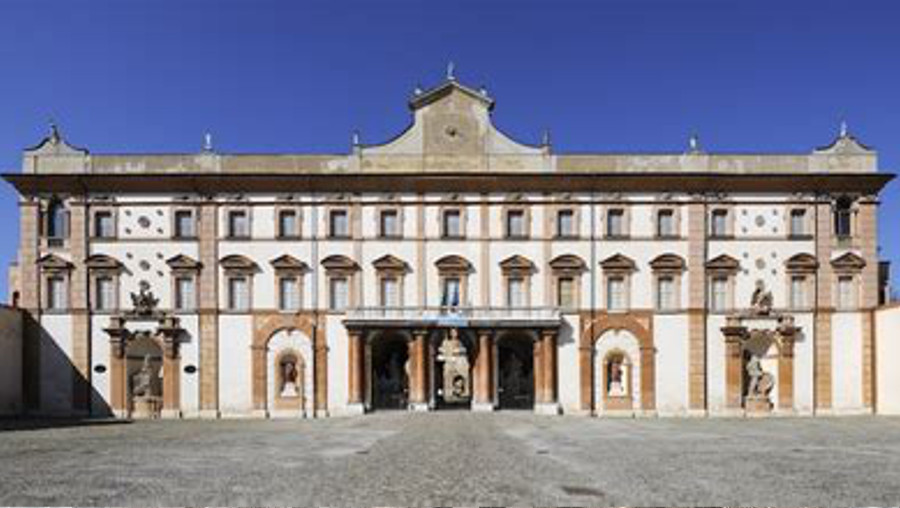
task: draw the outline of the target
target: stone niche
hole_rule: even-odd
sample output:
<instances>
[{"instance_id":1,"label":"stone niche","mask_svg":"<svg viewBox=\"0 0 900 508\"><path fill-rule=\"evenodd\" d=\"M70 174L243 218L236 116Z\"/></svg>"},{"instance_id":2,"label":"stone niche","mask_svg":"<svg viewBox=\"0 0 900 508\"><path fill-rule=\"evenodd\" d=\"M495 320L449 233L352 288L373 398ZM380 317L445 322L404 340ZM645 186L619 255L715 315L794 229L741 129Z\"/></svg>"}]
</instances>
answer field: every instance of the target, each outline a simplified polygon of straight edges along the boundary
<instances>
[{"instance_id":1,"label":"stone niche","mask_svg":"<svg viewBox=\"0 0 900 508\"><path fill-rule=\"evenodd\" d=\"M800 330L795 326L793 316L770 313L751 313L729 316L722 330L726 344L725 352L726 378L726 406L729 412L741 412L749 416L770 414L773 410L789 413L793 411L794 343ZM777 393L777 400L773 400L773 393Z\"/></svg>"}]
</instances>

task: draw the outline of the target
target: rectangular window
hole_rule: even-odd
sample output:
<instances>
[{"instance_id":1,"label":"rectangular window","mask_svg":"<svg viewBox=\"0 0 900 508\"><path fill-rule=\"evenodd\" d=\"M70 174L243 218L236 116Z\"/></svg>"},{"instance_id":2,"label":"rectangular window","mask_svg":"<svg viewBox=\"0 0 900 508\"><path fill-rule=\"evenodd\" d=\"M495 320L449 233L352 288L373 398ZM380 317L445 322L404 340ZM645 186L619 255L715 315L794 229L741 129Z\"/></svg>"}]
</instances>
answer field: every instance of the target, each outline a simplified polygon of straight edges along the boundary
<instances>
[{"instance_id":1,"label":"rectangular window","mask_svg":"<svg viewBox=\"0 0 900 508\"><path fill-rule=\"evenodd\" d=\"M105 311L114 309L115 305L115 296L114 281L112 277L103 276L95 278L95 309L98 310Z\"/></svg>"},{"instance_id":2,"label":"rectangular window","mask_svg":"<svg viewBox=\"0 0 900 508\"><path fill-rule=\"evenodd\" d=\"M626 308L625 281L624 277L618 276L612 276L607 279L607 308L612 311L625 310Z\"/></svg>"},{"instance_id":3,"label":"rectangular window","mask_svg":"<svg viewBox=\"0 0 900 508\"><path fill-rule=\"evenodd\" d=\"M193 214L190 210L177 210L174 215L174 236L177 238L192 238L196 236Z\"/></svg>"},{"instance_id":4,"label":"rectangular window","mask_svg":"<svg viewBox=\"0 0 900 508\"><path fill-rule=\"evenodd\" d=\"M790 236L797 237L806 235L806 212L802 209L796 209L791 211L790 218Z\"/></svg>"},{"instance_id":5,"label":"rectangular window","mask_svg":"<svg viewBox=\"0 0 900 508\"><path fill-rule=\"evenodd\" d=\"M557 305L562 308L575 308L575 279L572 277L559 277L557 281Z\"/></svg>"},{"instance_id":6,"label":"rectangular window","mask_svg":"<svg viewBox=\"0 0 900 508\"><path fill-rule=\"evenodd\" d=\"M526 237L526 229L525 212L522 210L510 210L507 214L507 238L522 238Z\"/></svg>"},{"instance_id":7,"label":"rectangular window","mask_svg":"<svg viewBox=\"0 0 900 508\"><path fill-rule=\"evenodd\" d=\"M397 238L401 236L400 231L399 214L397 210L383 210L380 214L380 236L386 238Z\"/></svg>"},{"instance_id":8,"label":"rectangular window","mask_svg":"<svg viewBox=\"0 0 900 508\"><path fill-rule=\"evenodd\" d=\"M331 210L329 217L329 236L332 238L347 238L350 236L349 229L349 220L347 210Z\"/></svg>"},{"instance_id":9,"label":"rectangular window","mask_svg":"<svg viewBox=\"0 0 900 508\"><path fill-rule=\"evenodd\" d=\"M250 304L249 283L246 277L231 277L228 281L228 303L229 310L236 311L244 311L249 310Z\"/></svg>"},{"instance_id":10,"label":"rectangular window","mask_svg":"<svg viewBox=\"0 0 900 508\"><path fill-rule=\"evenodd\" d=\"M657 237L672 237L676 236L674 210L659 210L657 217Z\"/></svg>"},{"instance_id":11,"label":"rectangular window","mask_svg":"<svg viewBox=\"0 0 900 508\"><path fill-rule=\"evenodd\" d=\"M722 311L727 310L728 304L728 279L725 277L713 277L711 284L711 310L716 311Z\"/></svg>"},{"instance_id":12,"label":"rectangular window","mask_svg":"<svg viewBox=\"0 0 900 508\"><path fill-rule=\"evenodd\" d=\"M456 307L460 305L461 297L461 282L459 278L455 277L446 277L443 281L442 302L442 306L447 306Z\"/></svg>"},{"instance_id":13,"label":"rectangular window","mask_svg":"<svg viewBox=\"0 0 900 508\"><path fill-rule=\"evenodd\" d=\"M522 277L509 277L507 280L507 306L511 308L521 308L526 306L526 298L525 279Z\"/></svg>"},{"instance_id":14,"label":"rectangular window","mask_svg":"<svg viewBox=\"0 0 900 508\"><path fill-rule=\"evenodd\" d=\"M46 305L49 310L64 310L67 305L67 300L65 278L58 276L54 276L47 279L47 300Z\"/></svg>"},{"instance_id":15,"label":"rectangular window","mask_svg":"<svg viewBox=\"0 0 900 508\"><path fill-rule=\"evenodd\" d=\"M349 304L349 288L348 279L344 277L331 277L329 280L329 305L331 310L340 311L346 309Z\"/></svg>"},{"instance_id":16,"label":"rectangular window","mask_svg":"<svg viewBox=\"0 0 900 508\"><path fill-rule=\"evenodd\" d=\"M443 236L449 238L460 238L463 236L461 216L460 210L453 209L443 211Z\"/></svg>"},{"instance_id":17,"label":"rectangular window","mask_svg":"<svg viewBox=\"0 0 900 508\"><path fill-rule=\"evenodd\" d=\"M839 238L849 238L852 234L852 213L849 207L839 206L834 215L835 235Z\"/></svg>"},{"instance_id":18,"label":"rectangular window","mask_svg":"<svg viewBox=\"0 0 900 508\"><path fill-rule=\"evenodd\" d=\"M713 210L711 218L711 230L710 232L712 237L723 237L727 236L727 226L728 214L727 210Z\"/></svg>"},{"instance_id":19,"label":"rectangular window","mask_svg":"<svg viewBox=\"0 0 900 508\"><path fill-rule=\"evenodd\" d=\"M838 276L838 295L837 308L843 310L848 310L853 309L857 306L854 280L854 276Z\"/></svg>"},{"instance_id":20,"label":"rectangular window","mask_svg":"<svg viewBox=\"0 0 900 508\"><path fill-rule=\"evenodd\" d=\"M625 235L624 226L624 210L620 209L609 209L607 216L607 230L606 232L608 237L621 237Z\"/></svg>"},{"instance_id":21,"label":"rectangular window","mask_svg":"<svg viewBox=\"0 0 900 508\"><path fill-rule=\"evenodd\" d=\"M393 277L383 277L380 282L380 300L383 307L395 308L401 306L400 301L399 282L397 278Z\"/></svg>"},{"instance_id":22,"label":"rectangular window","mask_svg":"<svg viewBox=\"0 0 900 508\"><path fill-rule=\"evenodd\" d=\"M113 238L115 235L114 224L112 212L106 211L99 211L94 214L94 236L98 238Z\"/></svg>"},{"instance_id":23,"label":"rectangular window","mask_svg":"<svg viewBox=\"0 0 900 508\"><path fill-rule=\"evenodd\" d=\"M279 280L279 308L283 311L295 311L299 310L301 306L300 291L300 285L298 277L281 277Z\"/></svg>"},{"instance_id":24,"label":"rectangular window","mask_svg":"<svg viewBox=\"0 0 900 508\"><path fill-rule=\"evenodd\" d=\"M177 277L175 283L175 309L182 311L193 310L195 306L195 296L194 277Z\"/></svg>"},{"instance_id":25,"label":"rectangular window","mask_svg":"<svg viewBox=\"0 0 900 508\"><path fill-rule=\"evenodd\" d=\"M561 238L570 238L575 236L575 222L574 211L569 209L558 210L557 217L557 236Z\"/></svg>"},{"instance_id":26,"label":"rectangular window","mask_svg":"<svg viewBox=\"0 0 900 508\"><path fill-rule=\"evenodd\" d=\"M278 233L280 238L296 238L300 236L298 213L294 210L280 210L278 217Z\"/></svg>"},{"instance_id":27,"label":"rectangular window","mask_svg":"<svg viewBox=\"0 0 900 508\"><path fill-rule=\"evenodd\" d=\"M657 280L657 308L660 310L671 310L675 308L675 282L673 276L660 276Z\"/></svg>"},{"instance_id":28,"label":"rectangular window","mask_svg":"<svg viewBox=\"0 0 900 508\"><path fill-rule=\"evenodd\" d=\"M792 276L791 279L790 293L791 309L803 309L807 307L806 294L806 277L802 276Z\"/></svg>"},{"instance_id":29,"label":"rectangular window","mask_svg":"<svg viewBox=\"0 0 900 508\"><path fill-rule=\"evenodd\" d=\"M249 221L248 212L243 210L235 210L228 213L228 236L232 238L248 238L250 235Z\"/></svg>"}]
</instances>

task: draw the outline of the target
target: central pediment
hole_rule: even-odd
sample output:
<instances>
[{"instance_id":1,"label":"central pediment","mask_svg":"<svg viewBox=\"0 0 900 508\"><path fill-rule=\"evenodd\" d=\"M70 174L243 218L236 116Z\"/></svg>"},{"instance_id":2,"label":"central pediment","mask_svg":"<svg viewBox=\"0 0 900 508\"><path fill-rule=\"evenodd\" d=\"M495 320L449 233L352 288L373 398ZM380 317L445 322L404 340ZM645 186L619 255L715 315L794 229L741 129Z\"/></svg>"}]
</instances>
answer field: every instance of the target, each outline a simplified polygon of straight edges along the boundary
<instances>
[{"instance_id":1,"label":"central pediment","mask_svg":"<svg viewBox=\"0 0 900 508\"><path fill-rule=\"evenodd\" d=\"M488 169L502 170L507 164L511 169L548 170L549 151L547 146L537 146L516 142L493 126L491 114L495 103L484 88L477 90L460 83L454 78L448 77L442 84L427 90L417 90L409 102L413 122L400 134L384 144L358 146L362 171L392 170L391 166L403 165L404 157L409 157L407 163L424 164L425 171L484 171Z\"/></svg>"}]
</instances>

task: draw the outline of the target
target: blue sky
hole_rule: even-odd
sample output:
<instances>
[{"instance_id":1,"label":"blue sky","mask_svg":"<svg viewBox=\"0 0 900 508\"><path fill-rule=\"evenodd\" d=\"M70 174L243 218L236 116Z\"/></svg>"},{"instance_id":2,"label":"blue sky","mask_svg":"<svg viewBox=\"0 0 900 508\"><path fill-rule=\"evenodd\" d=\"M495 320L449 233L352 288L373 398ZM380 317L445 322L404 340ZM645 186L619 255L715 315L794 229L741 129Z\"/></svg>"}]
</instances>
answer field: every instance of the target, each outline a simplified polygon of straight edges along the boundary
<instances>
[{"instance_id":1,"label":"blue sky","mask_svg":"<svg viewBox=\"0 0 900 508\"><path fill-rule=\"evenodd\" d=\"M495 124L519 140L536 143L549 127L557 151L682 151L691 132L697 132L707 151L768 151L805 153L832 140L843 117L856 137L879 150L882 171L896 172L900 164L900 65L900 2L892 1L601 1L357 1L179 0L60 1L3 0L0 6L0 171L19 171L22 148L40 141L52 116L71 142L95 152L175 152L199 150L205 130L212 131L217 149L229 152L340 152L348 149L352 129L360 129L363 142L385 141L409 123L406 101L416 84L428 86L441 81L447 61L455 61L459 79L474 86L485 85L497 101ZM900 271L900 184L893 182L882 195L880 240L883 254ZM16 193L5 183L0 188L0 261L4 268L15 256L17 220ZM0 278L0 295L6 295L6 277Z\"/></svg>"}]
</instances>

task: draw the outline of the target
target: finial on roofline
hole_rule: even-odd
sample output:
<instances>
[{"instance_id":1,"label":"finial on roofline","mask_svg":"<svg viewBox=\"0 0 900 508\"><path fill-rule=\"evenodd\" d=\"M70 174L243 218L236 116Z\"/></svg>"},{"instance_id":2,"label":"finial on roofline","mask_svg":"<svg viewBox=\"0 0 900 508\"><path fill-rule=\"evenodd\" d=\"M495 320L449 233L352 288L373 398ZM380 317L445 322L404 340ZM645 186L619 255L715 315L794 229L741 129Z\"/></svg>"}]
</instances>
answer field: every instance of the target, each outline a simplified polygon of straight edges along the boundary
<instances>
[{"instance_id":1,"label":"finial on roofline","mask_svg":"<svg viewBox=\"0 0 900 508\"><path fill-rule=\"evenodd\" d=\"M450 61L447 66L446 75L446 79L449 81L454 81L456 80L455 71L455 66L453 61Z\"/></svg>"},{"instance_id":2,"label":"finial on roofline","mask_svg":"<svg viewBox=\"0 0 900 508\"><path fill-rule=\"evenodd\" d=\"M696 132L690 136L688 141L689 145L688 154L697 154L701 153L699 138L698 134Z\"/></svg>"},{"instance_id":3,"label":"finial on roofline","mask_svg":"<svg viewBox=\"0 0 900 508\"><path fill-rule=\"evenodd\" d=\"M213 145L213 139L212 134L207 130L204 135L204 142L202 148L203 152L212 152L214 148Z\"/></svg>"},{"instance_id":4,"label":"finial on roofline","mask_svg":"<svg viewBox=\"0 0 900 508\"><path fill-rule=\"evenodd\" d=\"M352 134L352 146L355 147L359 147L361 143L360 142L360 131L357 129L355 129Z\"/></svg>"},{"instance_id":5,"label":"finial on roofline","mask_svg":"<svg viewBox=\"0 0 900 508\"><path fill-rule=\"evenodd\" d=\"M420 96L423 92L423 90L420 84L417 84L415 87L413 92L415 96Z\"/></svg>"},{"instance_id":6,"label":"finial on roofline","mask_svg":"<svg viewBox=\"0 0 900 508\"><path fill-rule=\"evenodd\" d=\"M844 138L848 137L849 136L849 132L848 125L846 119L842 119L840 125L839 137Z\"/></svg>"},{"instance_id":7,"label":"finial on roofline","mask_svg":"<svg viewBox=\"0 0 900 508\"><path fill-rule=\"evenodd\" d=\"M53 118L51 117L49 122L49 126L50 132L48 138L52 144L56 145L61 141L62 137L59 130L58 126Z\"/></svg>"},{"instance_id":8,"label":"finial on roofline","mask_svg":"<svg viewBox=\"0 0 900 508\"><path fill-rule=\"evenodd\" d=\"M542 140L542 146L545 147L549 147L551 144L551 134L549 129L545 129L543 133Z\"/></svg>"}]
</instances>

